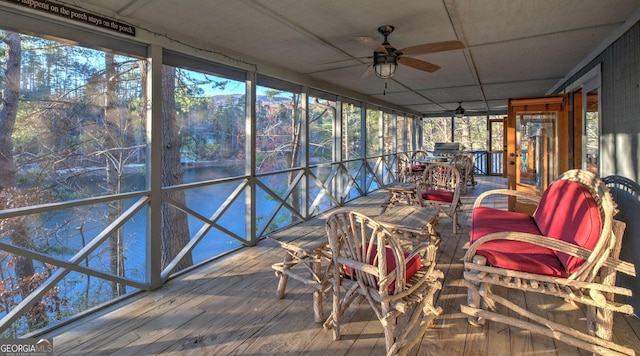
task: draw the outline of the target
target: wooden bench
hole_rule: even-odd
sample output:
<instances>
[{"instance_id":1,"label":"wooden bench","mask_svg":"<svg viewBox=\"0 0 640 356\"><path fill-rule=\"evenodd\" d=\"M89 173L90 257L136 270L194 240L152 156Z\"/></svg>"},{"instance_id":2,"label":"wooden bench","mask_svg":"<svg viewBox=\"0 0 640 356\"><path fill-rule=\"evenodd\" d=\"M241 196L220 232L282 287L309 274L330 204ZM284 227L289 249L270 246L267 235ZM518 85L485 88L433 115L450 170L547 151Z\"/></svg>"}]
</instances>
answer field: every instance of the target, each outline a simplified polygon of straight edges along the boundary
<instances>
[{"instance_id":1,"label":"wooden bench","mask_svg":"<svg viewBox=\"0 0 640 356\"><path fill-rule=\"evenodd\" d=\"M635 269L632 264L619 260L624 224L613 219L617 207L604 183L591 172L584 170L573 170L567 172L554 181L541 197L508 190L495 190L481 194L476 200L472 214L471 244L464 258L464 278L468 291L468 306L461 306L462 312L469 315L471 324L483 324L486 319L526 329L532 332L545 335L597 354L615 354L634 355L634 349L612 342L613 311L633 315L633 307L616 300L615 295L631 296L631 290L615 285L616 271L635 276ZM569 327L532 312L492 292L494 286L509 288L555 296L584 307L587 318L587 329ZM481 205L484 199L495 194L503 194L531 200L539 204L533 215L495 209ZM511 312L522 317L508 316ZM497 303L506 308L496 308Z\"/></svg>"}]
</instances>

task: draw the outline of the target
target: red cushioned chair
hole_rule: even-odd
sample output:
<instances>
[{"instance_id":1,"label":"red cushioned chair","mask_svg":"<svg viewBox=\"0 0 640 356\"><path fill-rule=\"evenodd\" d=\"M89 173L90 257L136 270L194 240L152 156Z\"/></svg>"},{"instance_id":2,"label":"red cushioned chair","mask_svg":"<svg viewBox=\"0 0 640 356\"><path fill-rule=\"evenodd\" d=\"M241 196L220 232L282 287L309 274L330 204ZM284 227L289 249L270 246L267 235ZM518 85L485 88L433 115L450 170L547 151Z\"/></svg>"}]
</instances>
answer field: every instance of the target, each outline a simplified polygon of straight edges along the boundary
<instances>
[{"instance_id":1,"label":"red cushioned chair","mask_svg":"<svg viewBox=\"0 0 640 356\"><path fill-rule=\"evenodd\" d=\"M345 311L357 298L368 301L384 329L387 354L405 353L420 341L426 330L442 309L434 307L434 294L442 287L438 279L443 277L443 273L435 269L436 246L432 244L420 244L412 251L405 251L399 237L391 233L374 220L356 212L338 212L329 217L326 226L332 258L328 271L331 275L333 298L333 312L324 324L325 328L333 328L334 341L341 339L341 320Z\"/></svg>"},{"instance_id":2,"label":"red cushioned chair","mask_svg":"<svg viewBox=\"0 0 640 356\"><path fill-rule=\"evenodd\" d=\"M461 207L460 193L461 195L462 184L458 170L452 165L444 163L436 163L428 165L425 170L421 181L416 185L416 194L418 201L421 206L438 208L440 212L450 217L453 221L453 233L456 234L458 229L458 213Z\"/></svg>"},{"instance_id":3,"label":"red cushioned chair","mask_svg":"<svg viewBox=\"0 0 640 356\"><path fill-rule=\"evenodd\" d=\"M616 286L616 273L621 272L635 276L635 269L632 264L619 260L624 224L613 219L617 207L604 183L591 172L584 170L571 170L558 177L545 191L541 197L505 189L486 192L480 195L474 204L470 237L471 244L464 257L464 278L468 291L468 306L461 306L462 311L470 316L470 323L477 325L489 320L527 329L597 354L634 354L634 349L612 342L613 311L633 315L633 307L615 300L615 295L631 296L631 290ZM563 325L552 320L560 310L547 311L553 316L551 321L543 313L534 313L502 296L492 293L493 286L498 286L558 297L584 307L588 323L583 331L573 325ZM537 207L533 215L496 209L482 205L485 198L496 195L508 195L537 202ZM499 303L505 308L495 308Z\"/></svg>"},{"instance_id":4,"label":"red cushioned chair","mask_svg":"<svg viewBox=\"0 0 640 356\"><path fill-rule=\"evenodd\" d=\"M399 164L399 182L406 182L417 183L420 179L427 165L423 162L419 162L426 159L428 152L419 150L412 153L410 160L405 153L398 154L397 159L401 166Z\"/></svg>"}]
</instances>

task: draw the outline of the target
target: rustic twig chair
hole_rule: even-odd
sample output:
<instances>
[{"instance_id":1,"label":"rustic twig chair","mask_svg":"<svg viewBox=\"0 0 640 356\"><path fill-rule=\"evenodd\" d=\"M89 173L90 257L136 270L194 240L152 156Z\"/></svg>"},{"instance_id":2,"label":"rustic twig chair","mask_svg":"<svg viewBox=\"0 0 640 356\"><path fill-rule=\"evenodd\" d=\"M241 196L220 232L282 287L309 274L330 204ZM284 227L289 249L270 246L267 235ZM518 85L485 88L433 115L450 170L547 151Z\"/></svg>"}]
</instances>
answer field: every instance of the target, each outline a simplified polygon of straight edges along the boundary
<instances>
[{"instance_id":1,"label":"rustic twig chair","mask_svg":"<svg viewBox=\"0 0 640 356\"><path fill-rule=\"evenodd\" d=\"M416 186L416 196L420 205L426 207L435 207L453 220L453 233L456 234L459 226L458 221L458 213L462 205L460 197L461 193L462 185L459 172L453 165L442 163L432 163L424 171L422 179Z\"/></svg>"},{"instance_id":2,"label":"rustic twig chair","mask_svg":"<svg viewBox=\"0 0 640 356\"><path fill-rule=\"evenodd\" d=\"M415 183L419 180L423 173L426 166L424 162L428 156L428 152L420 150L412 152L410 159L407 159L407 164L405 168L405 177L404 182L410 182Z\"/></svg>"},{"instance_id":3,"label":"rustic twig chair","mask_svg":"<svg viewBox=\"0 0 640 356\"><path fill-rule=\"evenodd\" d=\"M405 251L407 244L400 241L400 237L391 233L374 220L356 212L338 212L329 217L326 226L332 258L331 266L332 274L333 308L332 315L325 321L324 328L333 329L334 340L341 339L341 320L346 309L357 299L366 300L373 309L384 330L387 354L404 354L420 341L426 330L441 312L440 308L434 307L434 294L442 287L438 279L443 277L443 273L435 269L436 246L428 243L418 244L414 251Z\"/></svg>"},{"instance_id":4,"label":"rustic twig chair","mask_svg":"<svg viewBox=\"0 0 640 356\"><path fill-rule=\"evenodd\" d=\"M413 182L413 179L411 175L411 160L409 156L405 153L397 153L396 155L397 177L396 181L401 183L408 182Z\"/></svg>"},{"instance_id":5,"label":"rustic twig chair","mask_svg":"<svg viewBox=\"0 0 640 356\"><path fill-rule=\"evenodd\" d=\"M473 159L470 155L464 154L460 154L453 157L449 163L455 167L459 172L462 185L464 193L467 193L467 188L470 184L474 188L476 183L474 176L474 166Z\"/></svg>"},{"instance_id":6,"label":"rustic twig chair","mask_svg":"<svg viewBox=\"0 0 640 356\"><path fill-rule=\"evenodd\" d=\"M426 151L422 150L417 150L412 153L412 157L411 158L414 163L417 161L422 161L426 160L429 155L430 154Z\"/></svg>"},{"instance_id":7,"label":"rustic twig chair","mask_svg":"<svg viewBox=\"0 0 640 356\"><path fill-rule=\"evenodd\" d=\"M464 257L464 278L468 291L468 306L462 306L462 311L470 316L471 324L482 324L488 320L523 328L532 332L552 337L568 344L599 354L634 354L633 349L612 342L613 311L633 315L633 307L615 300L615 295L630 296L631 290L615 285L617 271L636 276L633 264L618 260L624 224L613 219L616 206L606 186L591 172L584 170L571 170L558 177L540 197L504 189L482 193L476 200L472 214L471 244ZM586 329L565 326L520 306L492 292L494 286L555 296L586 308L587 324ZM503 194L526 198L539 203L532 217L522 213L500 210L481 205L485 198L495 194ZM497 303L508 309L496 308ZM518 315L522 318L511 316L507 313Z\"/></svg>"}]
</instances>

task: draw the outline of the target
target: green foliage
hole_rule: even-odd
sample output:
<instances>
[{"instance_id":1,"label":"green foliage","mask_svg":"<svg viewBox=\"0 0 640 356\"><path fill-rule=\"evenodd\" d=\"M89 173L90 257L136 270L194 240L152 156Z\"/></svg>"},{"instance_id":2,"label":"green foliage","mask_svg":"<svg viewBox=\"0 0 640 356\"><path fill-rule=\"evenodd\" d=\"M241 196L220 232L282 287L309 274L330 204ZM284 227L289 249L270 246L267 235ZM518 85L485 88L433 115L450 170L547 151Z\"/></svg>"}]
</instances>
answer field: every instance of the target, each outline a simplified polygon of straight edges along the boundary
<instances>
[{"instance_id":1,"label":"green foliage","mask_svg":"<svg viewBox=\"0 0 640 356\"><path fill-rule=\"evenodd\" d=\"M220 144L214 143L206 143L204 146L204 155L203 159L207 160L208 159L212 159L216 157L220 151Z\"/></svg>"}]
</instances>

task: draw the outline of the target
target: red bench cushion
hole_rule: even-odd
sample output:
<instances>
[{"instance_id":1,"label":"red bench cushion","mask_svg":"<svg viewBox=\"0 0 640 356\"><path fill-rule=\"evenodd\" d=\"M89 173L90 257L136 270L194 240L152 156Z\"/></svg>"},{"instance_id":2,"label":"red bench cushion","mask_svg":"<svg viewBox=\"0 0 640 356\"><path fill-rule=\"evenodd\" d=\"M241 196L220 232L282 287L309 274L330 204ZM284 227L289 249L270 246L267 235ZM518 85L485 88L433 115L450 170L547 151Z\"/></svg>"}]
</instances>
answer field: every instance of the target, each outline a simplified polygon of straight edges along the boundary
<instances>
[{"instance_id":1,"label":"red bench cushion","mask_svg":"<svg viewBox=\"0 0 640 356\"><path fill-rule=\"evenodd\" d=\"M568 277L565 269L553 250L521 241L501 240L495 240L484 244L478 249L477 254L486 257L489 265L497 267L537 274L561 277ZM471 243L475 241L481 237L493 233L506 231L528 233L542 235L532 217L526 214L495 209L487 207L476 207L472 213Z\"/></svg>"},{"instance_id":2,"label":"red bench cushion","mask_svg":"<svg viewBox=\"0 0 640 356\"><path fill-rule=\"evenodd\" d=\"M599 208L593 197L587 188L578 183L567 180L560 180L555 182L544 192L534 216L535 222L543 235L551 237L578 245L591 250L595 247L602 232L603 223ZM558 257L569 274L573 273L583 264L584 260L580 258L559 252Z\"/></svg>"},{"instance_id":3,"label":"red bench cushion","mask_svg":"<svg viewBox=\"0 0 640 356\"><path fill-rule=\"evenodd\" d=\"M410 259L405 261L406 267L406 282L417 272L421 269L422 265L421 259L419 255L415 255ZM390 248L386 248L386 256L387 266L386 273L388 274L396 268L396 261L393 252ZM376 259L377 255L377 245L373 245L372 251L369 262L367 263L377 266L378 264ZM355 277L355 274L351 267L345 267L345 274L350 277ZM395 283L389 286L388 294L393 294L395 289ZM406 258L410 254L406 252L404 254Z\"/></svg>"},{"instance_id":4,"label":"red bench cushion","mask_svg":"<svg viewBox=\"0 0 640 356\"><path fill-rule=\"evenodd\" d=\"M445 202L449 203L453 202L454 193L452 191L438 190L429 190L423 193L422 194L422 198L426 200Z\"/></svg>"}]
</instances>

